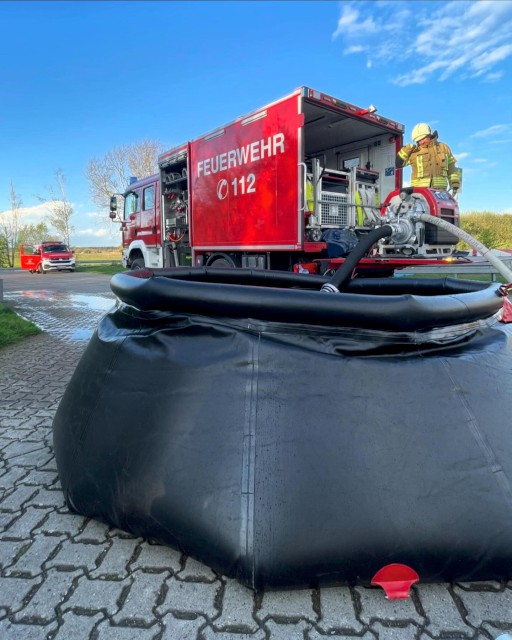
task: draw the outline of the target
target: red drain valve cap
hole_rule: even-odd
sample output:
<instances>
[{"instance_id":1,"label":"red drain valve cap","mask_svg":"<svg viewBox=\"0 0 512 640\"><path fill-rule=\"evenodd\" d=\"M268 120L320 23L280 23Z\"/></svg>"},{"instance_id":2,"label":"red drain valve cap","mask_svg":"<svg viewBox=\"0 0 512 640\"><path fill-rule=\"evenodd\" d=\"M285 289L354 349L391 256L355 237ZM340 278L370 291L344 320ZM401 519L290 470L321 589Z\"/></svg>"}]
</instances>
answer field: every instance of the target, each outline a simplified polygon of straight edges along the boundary
<instances>
[{"instance_id":1,"label":"red drain valve cap","mask_svg":"<svg viewBox=\"0 0 512 640\"><path fill-rule=\"evenodd\" d=\"M419 576L414 570L406 565L397 563L393 563L385 566L378 571L371 580L371 584L382 587L388 599L404 599L408 598L410 589L413 584L419 582Z\"/></svg>"}]
</instances>

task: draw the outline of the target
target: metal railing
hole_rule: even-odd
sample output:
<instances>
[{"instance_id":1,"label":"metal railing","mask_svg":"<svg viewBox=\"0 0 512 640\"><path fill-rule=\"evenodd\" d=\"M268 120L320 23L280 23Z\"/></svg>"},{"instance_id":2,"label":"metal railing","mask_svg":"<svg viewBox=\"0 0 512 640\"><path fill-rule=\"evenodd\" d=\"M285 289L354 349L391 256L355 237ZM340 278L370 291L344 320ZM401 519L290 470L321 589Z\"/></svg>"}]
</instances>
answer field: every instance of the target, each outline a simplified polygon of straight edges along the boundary
<instances>
[{"instance_id":1,"label":"metal railing","mask_svg":"<svg viewBox=\"0 0 512 640\"><path fill-rule=\"evenodd\" d=\"M484 260L478 260L465 264L460 264L448 265L444 264L425 266L410 267L396 271L396 274L406 276L420 274L435 274L444 273L452 275L456 277L462 276L467 277L471 275L490 275L492 281L496 281L498 273L496 269L488 262ZM122 261L113 259L91 259L83 260L81 259L76 261L76 265L113 264L122 266ZM512 268L512 258L505 258L501 260L510 268Z\"/></svg>"},{"instance_id":2,"label":"metal railing","mask_svg":"<svg viewBox=\"0 0 512 640\"><path fill-rule=\"evenodd\" d=\"M491 281L497 281L498 270L484 259L478 261L478 259L466 264L454 264L453 266L444 264L427 266L409 267L396 272L401 275L432 274L446 273L458 277L460 276L467 277L471 275L491 275ZM502 258L502 262L511 269L512 267L512 258Z\"/></svg>"}]
</instances>

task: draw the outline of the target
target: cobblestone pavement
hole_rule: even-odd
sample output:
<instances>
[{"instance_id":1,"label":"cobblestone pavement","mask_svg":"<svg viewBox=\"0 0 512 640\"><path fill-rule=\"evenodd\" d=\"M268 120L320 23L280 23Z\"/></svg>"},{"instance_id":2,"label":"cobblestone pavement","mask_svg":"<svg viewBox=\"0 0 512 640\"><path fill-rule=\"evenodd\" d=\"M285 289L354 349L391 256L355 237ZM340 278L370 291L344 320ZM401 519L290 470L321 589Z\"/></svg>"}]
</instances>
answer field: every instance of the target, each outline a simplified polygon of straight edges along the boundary
<instances>
[{"instance_id":1,"label":"cobblestone pavement","mask_svg":"<svg viewBox=\"0 0 512 640\"><path fill-rule=\"evenodd\" d=\"M67 383L87 343L88 336L114 298L108 291L108 279L87 282L76 295L91 296L96 289L98 300L82 305L80 301L66 303L65 293L53 291L50 281L43 283L54 293L30 295L6 276L4 280L4 298L23 315L36 317L47 331L20 344L0 350L0 640L264 640L319 640L326 636L339 639L386 640L425 640L429 638L493 639L512 630L512 583L439 584L414 586L409 600L387 601L379 588L341 587L305 590L271 591L256 594L194 560L164 546L153 544L100 523L69 513L64 504L52 451L51 421Z\"/></svg>"}]
</instances>

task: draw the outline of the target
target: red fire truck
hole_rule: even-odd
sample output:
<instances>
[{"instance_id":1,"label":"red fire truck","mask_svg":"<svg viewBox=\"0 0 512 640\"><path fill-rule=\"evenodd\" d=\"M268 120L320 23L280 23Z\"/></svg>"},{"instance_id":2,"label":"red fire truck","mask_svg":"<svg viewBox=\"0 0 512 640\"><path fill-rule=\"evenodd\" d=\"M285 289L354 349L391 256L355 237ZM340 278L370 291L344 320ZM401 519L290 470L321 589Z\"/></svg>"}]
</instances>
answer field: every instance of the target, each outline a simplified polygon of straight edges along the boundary
<instances>
[{"instance_id":1,"label":"red fire truck","mask_svg":"<svg viewBox=\"0 0 512 640\"><path fill-rule=\"evenodd\" d=\"M73 272L75 269L75 258L74 254L65 243L57 241L46 241L38 244L24 244L20 245L20 266L22 270L27 270L31 273L40 273L44 274L49 271L68 271Z\"/></svg>"},{"instance_id":2,"label":"red fire truck","mask_svg":"<svg viewBox=\"0 0 512 640\"><path fill-rule=\"evenodd\" d=\"M112 196L110 217L121 221L123 241L123 265L130 268L184 266L242 267L325 272L336 258L336 244L331 242L333 233L349 232L356 239L382 222L382 216L390 211L400 212L404 199L412 200L415 210L440 217L459 226L459 213L456 200L446 191L416 188L400 195L403 175L395 166L395 157L403 142L403 125L378 114L375 107L361 108L307 87L301 87L285 97L159 156L159 173L131 183L125 193L123 215L118 214L116 197ZM412 259L441 259L450 255L458 239L447 231L415 221L406 236L380 241L370 262L407 263Z\"/></svg>"}]
</instances>

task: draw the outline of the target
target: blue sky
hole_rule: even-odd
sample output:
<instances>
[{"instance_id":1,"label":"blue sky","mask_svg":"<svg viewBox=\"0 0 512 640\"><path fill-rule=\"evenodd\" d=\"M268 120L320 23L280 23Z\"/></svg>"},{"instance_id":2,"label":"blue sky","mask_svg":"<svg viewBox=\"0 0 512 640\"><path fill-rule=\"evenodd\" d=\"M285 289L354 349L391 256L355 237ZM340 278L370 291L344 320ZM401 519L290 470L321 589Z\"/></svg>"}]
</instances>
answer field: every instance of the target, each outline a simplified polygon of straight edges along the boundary
<instances>
[{"instance_id":1,"label":"blue sky","mask_svg":"<svg viewBox=\"0 0 512 640\"><path fill-rule=\"evenodd\" d=\"M464 186L458 202L462 211L486 210L512 214L511 164L512 124L512 0L391 1L387 0L214 2L121 1L33 2L0 2L0 57L2 61L0 112L0 213L9 210L9 185L12 180L25 208L21 223L37 222L44 215L36 195L46 195L58 168L65 174L68 198L75 206L73 244L81 247L119 244L118 225L99 225L84 174L86 163L117 146L148 138L162 141L166 148L194 138L305 85L359 106L377 105L380 114L405 124L407 139L415 123L425 121L439 131L439 139L449 144L464 172Z\"/></svg>"}]
</instances>

